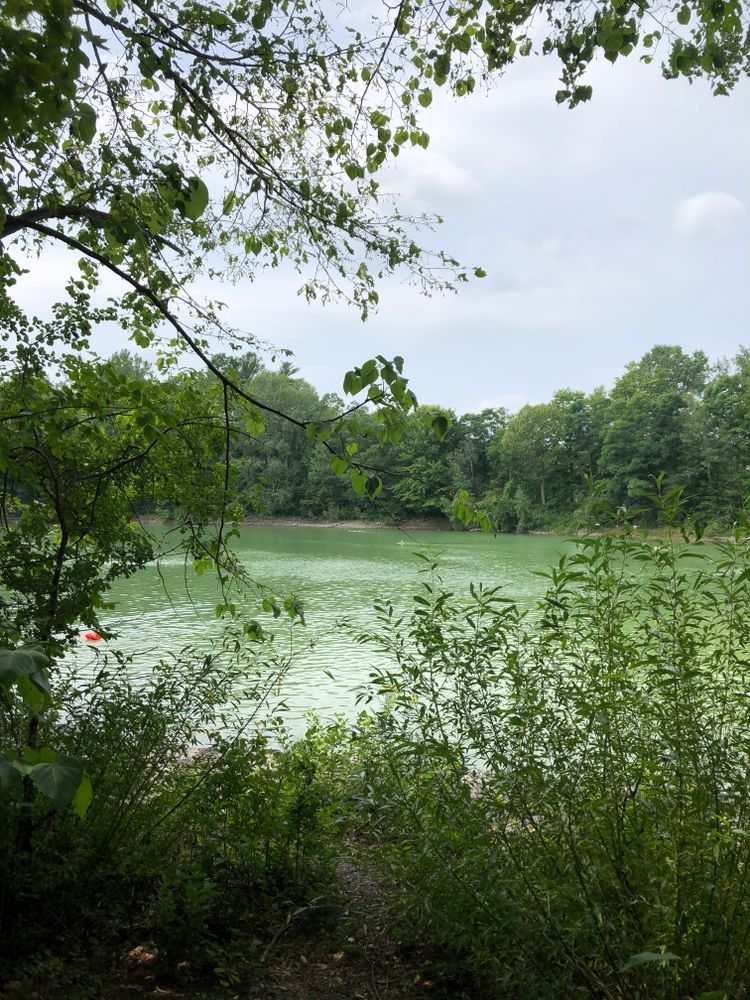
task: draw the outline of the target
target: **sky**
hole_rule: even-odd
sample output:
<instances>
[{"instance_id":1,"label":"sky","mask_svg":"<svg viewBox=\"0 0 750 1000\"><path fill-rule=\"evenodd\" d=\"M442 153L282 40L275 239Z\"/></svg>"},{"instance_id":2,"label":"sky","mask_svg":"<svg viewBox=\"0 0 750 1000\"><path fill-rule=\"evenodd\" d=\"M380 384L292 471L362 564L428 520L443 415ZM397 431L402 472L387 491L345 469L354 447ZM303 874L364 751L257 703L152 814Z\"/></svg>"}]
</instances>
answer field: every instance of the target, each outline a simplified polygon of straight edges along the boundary
<instances>
[{"instance_id":1,"label":"sky","mask_svg":"<svg viewBox=\"0 0 750 1000\"><path fill-rule=\"evenodd\" d=\"M729 98L714 98L703 82L663 81L658 68L629 59L595 65L587 80L595 87L592 101L573 110L555 104L558 68L553 58L522 60L487 91L456 101L440 91L423 120L432 140L428 150L406 150L381 178L381 188L399 194L405 211L439 213L445 222L424 241L488 273L455 294L424 297L395 278L381 286L381 309L363 325L355 309L339 305L308 304L295 293L300 282L290 273L264 274L255 283L205 290L227 302L226 321L292 352L300 373L321 391L340 391L344 372L375 354L404 355L409 382L421 402L445 404L460 413L498 405L515 411L527 402L544 402L560 387L589 391L598 385L610 386L627 365L657 343L679 344L687 351L702 349L715 360L750 342L748 326L750 274L750 81L744 81ZM44 253L20 286L20 299L30 307L59 291L62 274L70 272L70 255L57 248ZM127 344L110 332L95 345L104 355Z\"/></svg>"}]
</instances>

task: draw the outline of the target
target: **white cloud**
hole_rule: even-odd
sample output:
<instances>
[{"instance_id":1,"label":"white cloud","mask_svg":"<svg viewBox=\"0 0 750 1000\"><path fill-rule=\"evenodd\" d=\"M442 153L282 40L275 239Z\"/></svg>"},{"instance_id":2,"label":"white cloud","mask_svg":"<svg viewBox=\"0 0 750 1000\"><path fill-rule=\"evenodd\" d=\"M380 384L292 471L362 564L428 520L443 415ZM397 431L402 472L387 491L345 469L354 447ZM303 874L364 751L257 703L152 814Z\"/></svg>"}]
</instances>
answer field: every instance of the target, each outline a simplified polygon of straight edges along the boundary
<instances>
[{"instance_id":1,"label":"white cloud","mask_svg":"<svg viewBox=\"0 0 750 1000\"><path fill-rule=\"evenodd\" d=\"M408 204L412 204L422 210L435 210L462 202L475 196L482 189L478 179L468 170L458 165L446 156L438 152L418 150L414 152L408 151L404 153L383 186L389 188Z\"/></svg>"},{"instance_id":2,"label":"white cloud","mask_svg":"<svg viewBox=\"0 0 750 1000\"><path fill-rule=\"evenodd\" d=\"M725 192L706 191L680 201L675 211L674 224L677 233L686 237L721 236L730 232L738 220L746 211L746 205L734 196Z\"/></svg>"}]
</instances>

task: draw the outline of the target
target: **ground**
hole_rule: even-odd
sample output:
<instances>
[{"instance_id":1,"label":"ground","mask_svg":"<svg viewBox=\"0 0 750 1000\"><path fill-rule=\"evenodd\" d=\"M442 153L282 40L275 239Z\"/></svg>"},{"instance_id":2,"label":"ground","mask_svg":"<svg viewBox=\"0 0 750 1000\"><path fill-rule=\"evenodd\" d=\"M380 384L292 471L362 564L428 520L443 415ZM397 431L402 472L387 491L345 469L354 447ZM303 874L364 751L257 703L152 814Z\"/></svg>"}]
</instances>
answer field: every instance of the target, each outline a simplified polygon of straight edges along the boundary
<instances>
[{"instance_id":1,"label":"ground","mask_svg":"<svg viewBox=\"0 0 750 1000\"><path fill-rule=\"evenodd\" d=\"M382 889L371 875L346 858L339 863L340 901L335 908L317 916L313 909L300 919L282 923L250 964L237 968L238 982L221 985L220 977L197 973L184 961L175 976L161 973L156 952L147 944L124 939L106 944L91 940L61 961L52 951L21 971L18 979L6 983L0 994L1 1000L125 1000L139 998L170 1000L403 1000L479 1000L480 994L458 980L453 969L427 950L392 935Z\"/></svg>"}]
</instances>

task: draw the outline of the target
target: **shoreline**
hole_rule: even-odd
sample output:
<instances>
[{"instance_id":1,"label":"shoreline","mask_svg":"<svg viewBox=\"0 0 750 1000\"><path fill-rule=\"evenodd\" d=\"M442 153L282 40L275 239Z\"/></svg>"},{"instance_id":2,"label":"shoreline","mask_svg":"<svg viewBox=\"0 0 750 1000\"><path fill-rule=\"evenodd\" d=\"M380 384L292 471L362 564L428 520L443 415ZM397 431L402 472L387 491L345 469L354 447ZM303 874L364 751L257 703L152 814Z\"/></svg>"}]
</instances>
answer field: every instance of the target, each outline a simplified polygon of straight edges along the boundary
<instances>
[{"instance_id":1,"label":"shoreline","mask_svg":"<svg viewBox=\"0 0 750 1000\"><path fill-rule=\"evenodd\" d=\"M290 516L271 516L267 517L257 516L243 519L240 523L243 527L281 527L362 530L372 529L383 530L398 530L415 531L424 530L451 531L455 530L448 519L444 518L428 519L413 519L401 522L375 521L367 521L354 519L336 520L316 520Z\"/></svg>"},{"instance_id":2,"label":"shoreline","mask_svg":"<svg viewBox=\"0 0 750 1000\"><path fill-rule=\"evenodd\" d=\"M455 532L469 534L481 534L480 529L456 527L446 518L416 518L403 521L369 521L354 519L331 520L309 519L303 517L274 515L246 517L237 523L242 527L339 529L355 531L374 530ZM535 529L521 532L507 532L499 531L490 533L510 537L552 537L572 539L593 535L600 536L609 533L606 529L593 532L586 532L574 529L554 531L550 530ZM660 526L636 528L632 533L636 537L667 541L671 534L679 534L678 529ZM142 526L158 526L178 524L178 521L162 517L144 517L138 519ZM714 543L727 540L728 536L724 533L710 533L703 536L701 540L706 543Z\"/></svg>"},{"instance_id":3,"label":"shoreline","mask_svg":"<svg viewBox=\"0 0 750 1000\"><path fill-rule=\"evenodd\" d=\"M417 531L425 530L451 532L457 530L447 518L425 519L412 519L398 522L380 521L368 521L352 519L332 520L317 520L291 516L246 517L238 522L240 527L276 527L362 530L394 530ZM179 520L166 517L151 517L138 517L138 522L143 526L162 526L180 524Z\"/></svg>"}]
</instances>

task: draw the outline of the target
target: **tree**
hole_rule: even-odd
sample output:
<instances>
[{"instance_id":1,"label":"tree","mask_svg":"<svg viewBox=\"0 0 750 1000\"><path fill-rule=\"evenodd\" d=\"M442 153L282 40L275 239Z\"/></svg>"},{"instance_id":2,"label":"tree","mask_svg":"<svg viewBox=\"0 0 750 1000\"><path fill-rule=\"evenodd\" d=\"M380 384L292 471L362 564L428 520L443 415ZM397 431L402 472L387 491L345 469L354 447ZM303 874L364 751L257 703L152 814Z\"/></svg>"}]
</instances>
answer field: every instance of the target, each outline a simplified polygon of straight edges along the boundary
<instances>
[{"instance_id":1,"label":"tree","mask_svg":"<svg viewBox=\"0 0 750 1000\"><path fill-rule=\"evenodd\" d=\"M551 17L541 51L556 51L564 64L559 100L574 104L591 96L581 74L598 50L611 60L665 37L669 74L709 75L717 91L728 91L748 62L743 10L736 1L684 4L663 28L641 35L650 10L617 2L593 7L574 2L562 12L535 4L489 2L444 8L419 0L402 0L364 32L340 27L324 3L289 0L194 0L16 0L0 11L0 357L4 378L0 394L0 473L3 482L0 541L0 699L11 724L12 746L0 756L0 786L23 785L17 845L24 856L30 849L33 787L48 795L56 810L72 804L83 814L92 795L82 765L38 744L38 714L49 703L50 671L80 622L94 623L112 579L142 566L152 553L146 537L132 531L133 499L145 495L183 510L187 552L198 571L215 564L223 581L240 571L225 546L230 509L231 453L239 438L260 433L265 418L281 420L328 451L332 470L349 477L357 495L376 496L382 486L340 432L365 430L381 442L396 443L416 402L403 373L403 359L371 358L345 375L344 394L360 400L336 415L288 412L245 387L249 374L215 355L215 335L232 351L255 346L253 339L221 323L220 303L196 299L193 282L199 275L247 281L286 262L298 269L307 298L344 296L365 316L378 302L377 280L398 268L422 285L451 287L468 276L450 256L425 253L414 240L413 224L383 200L374 175L406 145L427 146L417 112L432 102L432 86L449 85L458 96L474 90L477 54L492 71L533 49L529 28L538 9ZM14 282L45 243L73 250L79 270L62 291L49 323L27 317L13 300ZM128 357L106 367L87 356L90 333L102 323L118 323L137 347L155 349L162 379L152 379ZM539 430L535 459L542 503L558 433ZM175 366L184 351L206 368L213 380L180 375ZM431 429L446 436L449 419L439 412L424 414ZM118 283L106 306L96 305L104 275ZM437 505L433 485L418 503ZM288 614L299 618L302 609L289 600ZM279 613L273 599L264 598L264 608ZM462 521L472 517L461 499ZM216 522L213 539L202 531Z\"/></svg>"},{"instance_id":2,"label":"tree","mask_svg":"<svg viewBox=\"0 0 750 1000\"><path fill-rule=\"evenodd\" d=\"M493 438L507 426L508 414L503 408L486 408L477 414L472 413L462 415L457 422L457 430L462 439L456 453L456 459L466 476L468 488L475 494L481 493L487 487L490 475L488 448Z\"/></svg>"},{"instance_id":3,"label":"tree","mask_svg":"<svg viewBox=\"0 0 750 1000\"><path fill-rule=\"evenodd\" d=\"M3 239L56 240L72 248L86 260L82 279L90 288L104 269L116 274L126 286L118 307L137 344L152 343L156 320L171 325L170 335L200 355L200 342L178 319L180 307L191 306L198 323L217 322L216 312L189 299L187 288L198 272L219 273L218 260L232 277L246 276L286 259L307 271L307 295L346 293L365 311L378 300L366 257L387 271L405 263L416 276L430 280L429 264L396 216L386 228L377 217L378 189L371 175L406 142L426 142L411 106L397 102L384 86L409 45L355 36L339 38L321 10L265 2L259 6L196 4L187 12L180 2L98 4L77 0L68 7L29 3L4 12L0 40L6 56L3 75L5 127L0 133L0 204ZM5 251L5 279L18 267Z\"/></svg>"},{"instance_id":4,"label":"tree","mask_svg":"<svg viewBox=\"0 0 750 1000\"><path fill-rule=\"evenodd\" d=\"M604 436L599 472L609 480L611 500L616 503L632 503L653 487L653 478L664 472L667 486L679 486L686 464L684 441L685 418L692 401L701 394L706 383L708 360L701 350L688 355L677 346L657 345L639 361L629 364L612 391L609 412L609 425Z\"/></svg>"},{"instance_id":5,"label":"tree","mask_svg":"<svg viewBox=\"0 0 750 1000\"><path fill-rule=\"evenodd\" d=\"M0 19L0 91L4 98L0 132L0 219L2 240L57 241L78 252L84 261L81 280L88 292L106 270L125 283L117 308L137 344L153 343L157 322L168 328L167 348L188 347L210 365L199 333L218 322L217 310L190 298L189 283L200 272L245 278L287 259L305 272L304 289L309 297L345 294L365 313L377 302L376 276L403 265L419 280L433 282L432 264L455 266L449 258L430 259L414 242L408 221L393 213L384 225L375 173L406 144L428 144L416 112L432 103L432 86L449 86L460 96L475 89L477 64L486 72L500 70L536 47L561 59L563 87L556 99L574 104L591 96L581 77L597 53L613 61L642 47L663 46L666 75L707 76L716 92L727 92L748 68L747 12L740 0L709 4L691 0L675 7L613 2L593 6L574 1L563 10L534 3L476 2L439 9L423 0L404 0L395 8L375 9L369 30L341 28L324 3L296 4L281 0L183 3L179 0L50 3L42 0L7 5ZM6 289L20 266L5 249L1 271ZM532 37L538 13L546 17L547 29ZM197 330L182 319L187 309Z\"/></svg>"},{"instance_id":6,"label":"tree","mask_svg":"<svg viewBox=\"0 0 750 1000\"><path fill-rule=\"evenodd\" d=\"M733 523L750 492L750 359L746 348L738 353L733 365L720 367L706 386L701 399L686 413L685 444L687 468L687 484L691 493L696 494L707 511L723 523Z\"/></svg>"},{"instance_id":7,"label":"tree","mask_svg":"<svg viewBox=\"0 0 750 1000\"><path fill-rule=\"evenodd\" d=\"M122 349L113 353L108 359L109 365L119 372L122 378L124 379L129 377L144 380L148 379L153 373L153 368L151 364L141 356L127 349Z\"/></svg>"},{"instance_id":8,"label":"tree","mask_svg":"<svg viewBox=\"0 0 750 1000\"><path fill-rule=\"evenodd\" d=\"M376 496L382 485L340 431L374 433L379 442L398 442L407 415L418 405L403 373L403 358L372 357L344 377L344 392L360 400L334 416L296 417L246 390L241 371L216 364L209 335L220 334L232 350L254 345L252 339L221 324L219 303L197 301L191 285L199 274L247 280L286 261L299 270L307 298L345 296L364 316L378 302L377 280L399 267L420 284L449 287L468 276L451 257L426 254L414 240L412 221L384 208L375 175L404 146L429 144L416 112L432 103L432 86L449 86L459 97L475 90L478 55L487 71L500 69L535 47L530 32L538 11L549 17L540 51L557 53L563 64L561 100L573 105L591 96L581 77L597 52L612 60L659 41L666 46L666 74L709 77L716 92L727 92L749 65L746 14L739 0L707 5L695 0L655 13L645 5L571 3L562 11L532 3L480 3L442 8L421 0L404 0L373 18L369 32L341 27L319 0L307 4L278 0L206 2L119 0L19 0L0 12L0 244L0 359L9 381L0 419L15 435L0 448L0 469L28 550L25 565L12 568L16 524L5 518L3 541L12 587L52 552L52 572L38 581L39 622L28 618L26 632L54 653L70 627L62 588L70 545L82 552L99 538L98 517L120 526L132 497L118 485L123 471L139 476L163 441L181 441L194 413L174 414L171 395L180 378L161 385L124 359L116 374L128 386L125 399L85 356L91 331L102 323L119 323L139 348L156 348L160 370L169 375L181 353L188 350L217 380L199 419L223 447L223 460L207 470L219 477L218 501L198 489L188 495L200 525L219 509L215 542L188 533L197 561L211 557L222 573L233 568L224 548L232 448L239 434L260 432L264 414L284 420L328 451L333 471L349 477L357 495ZM79 265L47 324L30 320L13 300L13 287L29 256L47 242L74 250ZM542 505L561 439L557 429L543 429L551 413L521 417L509 440L527 423ZM99 599L107 581L95 570L71 581L92 603ZM104 274L120 282L105 308L94 304ZM40 365L58 363L63 354L64 390L50 383ZM440 412L427 417L431 428L445 437L450 421ZM21 619L10 617L2 639L13 642ZM58 533L50 542L39 526L52 517ZM68 453L70 442L86 442L88 458ZM17 666L3 675L19 682L27 675ZM370 422L358 422L358 410L374 409ZM175 462L179 449L169 448L164 463ZM461 520L472 516L461 497ZM201 449L191 453L203 472Z\"/></svg>"},{"instance_id":9,"label":"tree","mask_svg":"<svg viewBox=\"0 0 750 1000\"><path fill-rule=\"evenodd\" d=\"M540 504L544 508L549 498L549 482L552 475L558 471L563 461L563 425L559 408L551 404L526 405L511 420L502 438L502 448L507 465L514 479L524 485L534 483Z\"/></svg>"},{"instance_id":10,"label":"tree","mask_svg":"<svg viewBox=\"0 0 750 1000\"><path fill-rule=\"evenodd\" d=\"M80 628L101 628L98 618L111 583L142 568L154 555L153 539L135 524L134 505L144 495L161 502L179 492L184 517L191 530L186 548L196 561L217 560L221 536L212 550L205 547L200 528L225 515L222 469L212 460L226 429L215 417L215 401L195 379L177 378L160 384L121 356L93 368L72 353L59 359L51 379L49 358L27 357L0 382L0 460L3 472L0 505L0 577L4 591L0 606L0 701L4 735L12 740L0 753L0 788L23 787L15 846L24 854L30 849L34 821L31 809L35 785L59 811L71 805L83 816L91 800L92 790L82 762L39 744L39 718L52 700L51 681L57 659L69 648ZM44 325L38 325L34 342L43 339ZM20 326L22 356L25 330Z\"/></svg>"},{"instance_id":11,"label":"tree","mask_svg":"<svg viewBox=\"0 0 750 1000\"><path fill-rule=\"evenodd\" d=\"M179 0L51 3L45 0L7 5L0 16L0 91L3 95L0 150L0 307L10 316L12 286L30 251L47 241L65 245L79 256L80 275L68 285L65 307L78 328L80 350L92 325L92 297L104 273L121 282L106 319L119 322L139 347L158 346L160 366L167 368L181 350L190 351L214 374L228 394L265 413L270 408L212 360L206 336L220 332L232 348L248 344L248 338L221 325L219 304L197 301L190 289L198 274L247 280L286 261L301 271L302 291L310 298L343 295L366 314L378 302L377 279L399 267L423 285L449 285L468 276L450 256L426 254L414 240L412 224L382 198L374 175L406 145L426 146L429 140L417 114L432 103L432 87L449 86L459 97L475 90L477 72L494 72L534 50L557 54L564 68L558 100L574 104L591 96L582 75L597 53L613 60L642 46L663 45L667 75L707 76L717 92L727 92L748 65L745 7L737 0L709 5L690 0L674 10L611 2L596 6L573 2L561 11L533 3L475 2L443 9L419 0L375 10L367 30L344 28L320 0L305 5L282 0L183 3ZM374 381L350 380L384 413L382 436L396 435L399 418L415 404L398 367L378 362ZM336 464L359 484L366 471L355 460ZM539 12L548 18L537 43L530 31ZM324 439L331 430L307 423L312 438Z\"/></svg>"},{"instance_id":12,"label":"tree","mask_svg":"<svg viewBox=\"0 0 750 1000\"><path fill-rule=\"evenodd\" d=\"M30 252L51 241L72 249L78 258L79 275L68 284L60 309L66 320L59 347L75 340L78 352L86 350L89 332L100 322L118 322L137 346L157 348L159 369L167 372L187 350L220 382L219 411L228 425L231 405L244 405L249 417L288 416L242 386L248 375L209 349L208 335L222 335L231 350L255 341L221 324L219 303L197 301L190 288L199 274L245 280L286 261L299 270L307 297L343 295L366 313L377 301L376 278L401 266L418 282L446 286L456 274L456 261L423 253L414 241L410 221L393 212L384 225L374 173L405 144L427 144L414 109L429 103L423 86L412 101L400 101L389 87L399 74L409 87L427 73L398 69L411 48L406 32L342 33L321 8L270 2L184 5L173 0L144 5L133 0L109 4L77 0L63 6L34 1L6 8L0 16L0 87L4 97L0 144L0 308L11 337L19 310L12 300L13 285ZM416 404L403 375L403 363L382 358L353 373L347 385L383 414L379 429L384 439L398 434L399 419ZM334 413L323 425L289 416L289 423L323 444L341 472L375 493L379 481L326 442L343 415ZM118 278L118 290L104 312L93 309L94 296L104 274Z\"/></svg>"},{"instance_id":13,"label":"tree","mask_svg":"<svg viewBox=\"0 0 750 1000\"><path fill-rule=\"evenodd\" d=\"M395 450L393 465L398 478L393 488L393 494L401 509L401 513L407 516L430 517L447 515L450 510L452 492L465 484L454 482L454 467L451 461L451 454L460 442L460 432L451 412L430 407L421 407L409 419L403 436ZM442 440L431 431L436 417L442 417L446 422L446 432Z\"/></svg>"},{"instance_id":14,"label":"tree","mask_svg":"<svg viewBox=\"0 0 750 1000\"><path fill-rule=\"evenodd\" d=\"M246 487L263 480L262 494L270 514L300 513L301 498L307 478L307 472L311 451L304 429L279 416L271 415L265 422L264 433L237 443L233 451L234 464ZM332 412L323 406L314 388L303 379L295 377L296 370L284 362L279 371L260 370L247 385L252 393L266 400L282 413L293 417L301 423L326 420Z\"/></svg>"}]
</instances>

